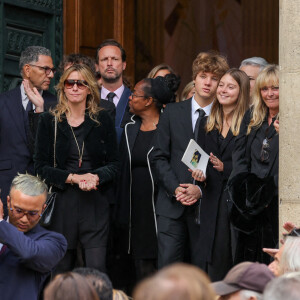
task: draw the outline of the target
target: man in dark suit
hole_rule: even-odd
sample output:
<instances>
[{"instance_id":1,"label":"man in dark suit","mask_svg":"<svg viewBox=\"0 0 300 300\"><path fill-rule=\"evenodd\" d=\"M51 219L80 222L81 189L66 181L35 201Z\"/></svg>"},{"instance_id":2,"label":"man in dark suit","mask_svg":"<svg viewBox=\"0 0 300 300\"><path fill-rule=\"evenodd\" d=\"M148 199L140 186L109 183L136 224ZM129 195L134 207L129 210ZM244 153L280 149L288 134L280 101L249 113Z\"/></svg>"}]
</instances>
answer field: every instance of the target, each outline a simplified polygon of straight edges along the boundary
<instances>
[{"instance_id":1,"label":"man in dark suit","mask_svg":"<svg viewBox=\"0 0 300 300\"><path fill-rule=\"evenodd\" d=\"M155 171L159 185L159 189L156 207L158 234L158 267L161 268L174 262L183 260L184 256L186 241L189 240L190 259L192 263L199 266L200 262L197 253L198 241L200 226L196 223L195 219L197 208L197 202L201 197L201 190L198 186L194 184L187 167L181 161L183 155L190 140L197 138L197 127L201 117L209 115L212 103L215 97L217 86L222 75L227 71L228 67L226 59L212 51L207 53L199 53L193 64L193 78L195 86L195 94L191 99L178 103L174 103L168 104L161 117L159 122L151 158Z\"/></svg>"},{"instance_id":2,"label":"man in dark suit","mask_svg":"<svg viewBox=\"0 0 300 300\"><path fill-rule=\"evenodd\" d=\"M0 288L2 300L9 300L13 299L18 300L28 299L37 300L46 279L50 274L53 269L63 257L67 248L67 243L64 237L60 234L48 231L40 226L38 223L45 207L45 203L47 196L47 185L37 177L27 174L19 174L13 179L10 194L7 198L7 202L9 209L9 219L3 220L3 206L0 199Z\"/></svg>"},{"instance_id":3,"label":"man in dark suit","mask_svg":"<svg viewBox=\"0 0 300 300\"><path fill-rule=\"evenodd\" d=\"M123 84L123 72L126 67L126 53L122 46L117 41L110 39L106 39L97 47L96 59L97 67L101 77L102 86L101 91L101 99L110 101L116 105L116 113L115 126L117 134L118 144L120 141L123 130L123 127L130 119L128 100L131 93L130 89Z\"/></svg>"},{"instance_id":4,"label":"man in dark suit","mask_svg":"<svg viewBox=\"0 0 300 300\"><path fill-rule=\"evenodd\" d=\"M8 194L10 185L12 180L18 172L23 173L27 172L34 173L32 154L33 155L35 131L38 117L50 103L56 103L56 97L48 92L50 82L54 75L55 70L53 64L50 50L39 46L29 46L21 54L19 65L23 80L22 84L14 89L0 95L0 187L2 191L2 198L4 202L4 210L6 214L6 198Z\"/></svg>"},{"instance_id":5,"label":"man in dark suit","mask_svg":"<svg viewBox=\"0 0 300 300\"><path fill-rule=\"evenodd\" d=\"M88 66L95 75L96 75L95 66L95 60L85 55L77 53L71 53L73 54L65 55L59 66L59 71L62 73L74 64L83 64ZM100 102L100 107L104 108L109 114L114 122L115 122L116 110L114 103L108 101L102 100Z\"/></svg>"}]
</instances>

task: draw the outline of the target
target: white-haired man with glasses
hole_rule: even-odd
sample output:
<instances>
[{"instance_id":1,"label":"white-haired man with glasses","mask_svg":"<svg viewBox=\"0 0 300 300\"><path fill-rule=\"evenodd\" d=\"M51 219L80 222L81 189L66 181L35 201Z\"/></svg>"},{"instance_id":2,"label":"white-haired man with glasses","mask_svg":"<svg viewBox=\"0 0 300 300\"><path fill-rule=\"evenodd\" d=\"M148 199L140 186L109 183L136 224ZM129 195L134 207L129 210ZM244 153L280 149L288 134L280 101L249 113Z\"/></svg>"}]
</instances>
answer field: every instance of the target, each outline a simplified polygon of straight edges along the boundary
<instances>
[{"instance_id":1,"label":"white-haired man with glasses","mask_svg":"<svg viewBox=\"0 0 300 300\"><path fill-rule=\"evenodd\" d=\"M9 195L7 196L8 212L8 219L3 219L4 214L2 203L0 199L0 282L1 300L9 300L13 299L17 300L28 299L37 300L45 281L55 267L65 254L67 247L67 243L64 237L60 234L46 230L38 224L44 210L47 196L47 185L37 177L27 174L19 174L13 179Z\"/></svg>"},{"instance_id":2,"label":"white-haired man with glasses","mask_svg":"<svg viewBox=\"0 0 300 300\"><path fill-rule=\"evenodd\" d=\"M33 163L34 141L39 115L57 102L56 97L47 91L55 72L50 50L40 46L28 46L21 54L19 64L19 69L23 80L21 85L0 95L0 187L2 191L2 198L4 206L4 212L7 213L6 199L12 179L17 175L17 172L23 173L27 172L33 175L34 171Z\"/></svg>"}]
</instances>

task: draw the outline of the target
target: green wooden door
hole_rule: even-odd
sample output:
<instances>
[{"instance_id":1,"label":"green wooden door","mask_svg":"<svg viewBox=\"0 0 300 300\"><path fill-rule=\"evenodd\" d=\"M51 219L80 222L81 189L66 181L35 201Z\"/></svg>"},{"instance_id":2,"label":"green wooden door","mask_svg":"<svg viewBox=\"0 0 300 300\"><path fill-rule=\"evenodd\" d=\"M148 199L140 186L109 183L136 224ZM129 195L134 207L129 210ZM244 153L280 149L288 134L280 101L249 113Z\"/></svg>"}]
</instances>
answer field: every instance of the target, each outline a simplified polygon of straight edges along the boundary
<instances>
[{"instance_id":1,"label":"green wooden door","mask_svg":"<svg viewBox=\"0 0 300 300\"><path fill-rule=\"evenodd\" d=\"M62 0L0 0L0 92L12 89L21 81L21 78L18 65L20 54L26 47L33 45L38 45L43 46L51 50L54 65L57 66L62 57L63 45L63 35L62 12L63 14Z\"/></svg>"}]
</instances>

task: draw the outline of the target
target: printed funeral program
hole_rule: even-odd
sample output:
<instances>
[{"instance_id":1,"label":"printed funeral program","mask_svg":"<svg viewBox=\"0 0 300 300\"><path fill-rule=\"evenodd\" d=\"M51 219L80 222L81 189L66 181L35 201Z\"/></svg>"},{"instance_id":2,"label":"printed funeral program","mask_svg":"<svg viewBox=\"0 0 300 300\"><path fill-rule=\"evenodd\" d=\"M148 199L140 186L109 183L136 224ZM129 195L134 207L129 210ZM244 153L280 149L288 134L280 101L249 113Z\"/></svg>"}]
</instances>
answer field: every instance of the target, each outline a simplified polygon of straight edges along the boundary
<instances>
[{"instance_id":1,"label":"printed funeral program","mask_svg":"<svg viewBox=\"0 0 300 300\"><path fill-rule=\"evenodd\" d=\"M202 170L205 176L206 176L206 170L209 158L209 155L194 141L196 140L191 139L188 145L182 158L182 162L189 168L193 170L197 169Z\"/></svg>"}]
</instances>

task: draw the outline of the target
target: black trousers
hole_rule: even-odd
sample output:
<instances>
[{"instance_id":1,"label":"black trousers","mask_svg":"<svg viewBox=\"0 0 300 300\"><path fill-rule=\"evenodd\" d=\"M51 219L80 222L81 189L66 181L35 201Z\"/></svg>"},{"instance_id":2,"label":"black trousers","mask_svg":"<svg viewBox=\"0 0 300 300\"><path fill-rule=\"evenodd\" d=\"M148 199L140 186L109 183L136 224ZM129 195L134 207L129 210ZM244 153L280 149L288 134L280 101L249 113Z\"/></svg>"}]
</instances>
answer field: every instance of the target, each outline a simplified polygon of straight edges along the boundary
<instances>
[{"instance_id":1,"label":"black trousers","mask_svg":"<svg viewBox=\"0 0 300 300\"><path fill-rule=\"evenodd\" d=\"M190 259L192 264L201 267L201 262L198 254L197 247L199 247L198 240L200 233L200 225L195 224L195 207L194 206L190 207L186 207L184 214L180 218L176 219L169 218L164 216L157 216L158 238L158 269L162 268L167 265L171 264L175 262L180 262L184 261L185 256L187 247L187 242L189 247L189 251L188 255Z\"/></svg>"}]
</instances>

